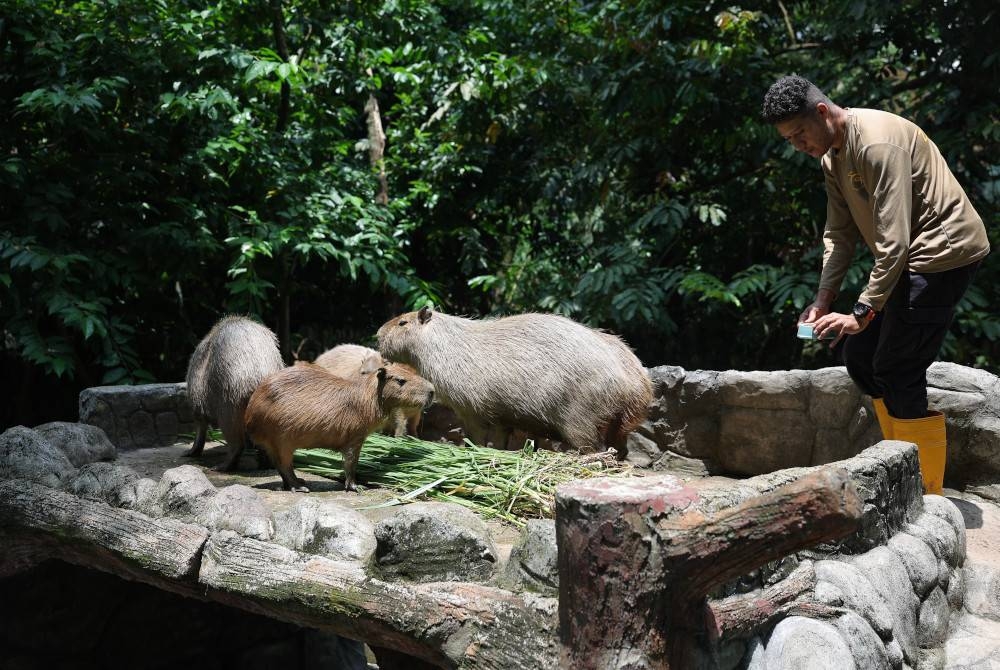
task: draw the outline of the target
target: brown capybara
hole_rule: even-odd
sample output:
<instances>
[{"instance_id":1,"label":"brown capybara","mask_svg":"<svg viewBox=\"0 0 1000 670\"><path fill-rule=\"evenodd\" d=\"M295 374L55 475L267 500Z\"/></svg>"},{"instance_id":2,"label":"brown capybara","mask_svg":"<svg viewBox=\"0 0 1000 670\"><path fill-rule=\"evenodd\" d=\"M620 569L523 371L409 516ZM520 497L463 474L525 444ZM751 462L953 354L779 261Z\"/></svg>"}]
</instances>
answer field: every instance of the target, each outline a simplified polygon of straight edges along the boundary
<instances>
[{"instance_id":1,"label":"brown capybara","mask_svg":"<svg viewBox=\"0 0 1000 670\"><path fill-rule=\"evenodd\" d=\"M247 432L256 445L264 449L280 473L285 490L309 492L303 480L297 477L292 468L293 454L296 449L322 448L340 451L343 455L345 490L355 491L355 470L362 445L366 437L387 418L388 414L397 407L422 408L433 402L434 388L426 380L401 367L380 367L371 369L359 380L343 379L314 364L300 363L275 373L264 379L254 392L246 409Z\"/></svg>"},{"instance_id":2,"label":"brown capybara","mask_svg":"<svg viewBox=\"0 0 1000 670\"><path fill-rule=\"evenodd\" d=\"M364 346L351 344L341 344L325 352L315 359L315 363L343 379L358 380L365 374L364 370L368 369L372 370L387 365L378 351ZM422 418L422 408L398 408L393 410L382 429L385 433L398 437L409 435L418 436L420 423ZM389 368L397 366L407 368L411 373L416 374L414 368L398 363L388 363Z\"/></svg>"},{"instance_id":3,"label":"brown capybara","mask_svg":"<svg viewBox=\"0 0 1000 670\"><path fill-rule=\"evenodd\" d=\"M219 320L197 346L190 359L186 377L187 389L197 427L196 439L187 456L199 456L203 451L209 422L221 429L228 448L228 457L220 469L232 471L238 464L239 458L247 442L245 434L244 417L247 402L261 380L284 367L276 335L266 327L248 318L240 316L226 316Z\"/></svg>"},{"instance_id":4,"label":"brown capybara","mask_svg":"<svg viewBox=\"0 0 1000 670\"><path fill-rule=\"evenodd\" d=\"M556 315L532 313L493 319L474 320L444 314L427 307L389 320L378 331L379 350L386 359L413 365L420 374L434 385L440 402L452 408L475 440L498 427L508 430L519 429L562 440L576 449L613 447L624 458L627 434L645 418L652 395L651 383L639 359L619 338Z\"/></svg>"}]
</instances>

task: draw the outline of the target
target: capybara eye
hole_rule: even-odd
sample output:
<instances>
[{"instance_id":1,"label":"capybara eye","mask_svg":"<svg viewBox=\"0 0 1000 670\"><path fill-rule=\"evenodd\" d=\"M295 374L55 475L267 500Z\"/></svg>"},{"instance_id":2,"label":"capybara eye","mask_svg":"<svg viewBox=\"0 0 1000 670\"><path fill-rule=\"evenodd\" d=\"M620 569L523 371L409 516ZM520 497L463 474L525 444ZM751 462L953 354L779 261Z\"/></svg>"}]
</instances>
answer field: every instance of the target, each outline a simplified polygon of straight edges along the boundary
<instances>
[{"instance_id":1,"label":"capybara eye","mask_svg":"<svg viewBox=\"0 0 1000 670\"><path fill-rule=\"evenodd\" d=\"M404 386L406 382L404 379L398 378L396 381L400 387Z\"/></svg>"},{"instance_id":2,"label":"capybara eye","mask_svg":"<svg viewBox=\"0 0 1000 670\"><path fill-rule=\"evenodd\" d=\"M403 319L398 322L398 326L404 326L408 323L407 320Z\"/></svg>"}]
</instances>

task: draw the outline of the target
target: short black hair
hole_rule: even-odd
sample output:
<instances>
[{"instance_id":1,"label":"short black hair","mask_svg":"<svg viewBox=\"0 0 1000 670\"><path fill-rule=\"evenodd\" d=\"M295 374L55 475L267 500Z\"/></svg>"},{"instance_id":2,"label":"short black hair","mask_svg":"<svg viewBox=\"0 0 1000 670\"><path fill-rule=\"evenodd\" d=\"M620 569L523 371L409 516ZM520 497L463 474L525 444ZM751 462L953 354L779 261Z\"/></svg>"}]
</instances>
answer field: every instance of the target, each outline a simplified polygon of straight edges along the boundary
<instances>
[{"instance_id":1,"label":"short black hair","mask_svg":"<svg viewBox=\"0 0 1000 670\"><path fill-rule=\"evenodd\" d=\"M822 102L832 104L828 97L817 87L808 80L800 76L793 74L781 78L771 85L764 98L762 109L762 117L765 122L772 125L793 118L813 113L817 103Z\"/></svg>"}]
</instances>

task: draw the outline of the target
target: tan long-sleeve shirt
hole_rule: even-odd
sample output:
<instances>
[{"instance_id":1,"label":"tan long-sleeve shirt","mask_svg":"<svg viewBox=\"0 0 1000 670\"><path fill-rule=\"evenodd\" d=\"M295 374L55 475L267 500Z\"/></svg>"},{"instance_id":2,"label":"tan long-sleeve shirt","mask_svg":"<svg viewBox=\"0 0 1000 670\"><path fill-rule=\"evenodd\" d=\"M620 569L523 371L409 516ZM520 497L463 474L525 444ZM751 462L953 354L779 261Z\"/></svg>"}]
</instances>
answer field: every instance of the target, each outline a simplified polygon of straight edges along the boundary
<instances>
[{"instance_id":1,"label":"tan long-sleeve shirt","mask_svg":"<svg viewBox=\"0 0 1000 670\"><path fill-rule=\"evenodd\" d=\"M875 256L867 287L858 299L877 310L882 309L903 271L940 272L964 266L985 257L990 249L984 224L936 146L915 124L894 114L877 110L854 108L848 110L843 147L839 151L832 149L821 158L828 198L827 219L824 234L824 259L819 288L838 293L860 236Z\"/></svg>"}]
</instances>

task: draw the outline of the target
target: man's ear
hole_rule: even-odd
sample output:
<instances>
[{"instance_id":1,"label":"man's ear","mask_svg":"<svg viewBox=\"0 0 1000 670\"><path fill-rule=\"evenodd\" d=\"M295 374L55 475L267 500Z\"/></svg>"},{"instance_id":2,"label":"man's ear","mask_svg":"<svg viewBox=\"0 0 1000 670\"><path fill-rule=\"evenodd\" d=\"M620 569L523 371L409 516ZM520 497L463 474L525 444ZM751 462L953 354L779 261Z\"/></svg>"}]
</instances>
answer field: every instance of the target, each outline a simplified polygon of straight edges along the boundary
<instances>
[{"instance_id":1,"label":"man's ear","mask_svg":"<svg viewBox=\"0 0 1000 670\"><path fill-rule=\"evenodd\" d=\"M819 116L824 118L828 116L830 111L830 107L824 102L820 102L816 104L815 109L816 112Z\"/></svg>"}]
</instances>

